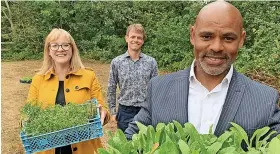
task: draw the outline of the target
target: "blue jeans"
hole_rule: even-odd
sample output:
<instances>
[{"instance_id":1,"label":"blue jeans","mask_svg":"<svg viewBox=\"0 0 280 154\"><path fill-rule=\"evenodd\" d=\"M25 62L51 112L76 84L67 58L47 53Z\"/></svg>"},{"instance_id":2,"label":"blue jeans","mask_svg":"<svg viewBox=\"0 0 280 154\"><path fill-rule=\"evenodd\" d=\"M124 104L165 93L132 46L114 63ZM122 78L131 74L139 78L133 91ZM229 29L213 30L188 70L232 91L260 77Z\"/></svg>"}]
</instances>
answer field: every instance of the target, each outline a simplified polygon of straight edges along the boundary
<instances>
[{"instance_id":1,"label":"blue jeans","mask_svg":"<svg viewBox=\"0 0 280 154\"><path fill-rule=\"evenodd\" d=\"M117 127L123 131L124 132L130 122L133 121L134 116L140 111L141 107L127 106L126 106L119 104L118 111L116 118L117 122Z\"/></svg>"}]
</instances>

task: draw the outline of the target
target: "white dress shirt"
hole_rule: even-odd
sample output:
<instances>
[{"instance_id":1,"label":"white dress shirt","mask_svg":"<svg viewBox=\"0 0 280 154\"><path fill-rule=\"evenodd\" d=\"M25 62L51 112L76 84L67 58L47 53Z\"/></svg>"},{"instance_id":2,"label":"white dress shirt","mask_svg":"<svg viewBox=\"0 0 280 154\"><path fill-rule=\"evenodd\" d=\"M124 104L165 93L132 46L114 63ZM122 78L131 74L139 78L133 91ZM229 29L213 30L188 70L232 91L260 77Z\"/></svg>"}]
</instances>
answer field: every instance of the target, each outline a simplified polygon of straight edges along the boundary
<instances>
[{"instance_id":1,"label":"white dress shirt","mask_svg":"<svg viewBox=\"0 0 280 154\"><path fill-rule=\"evenodd\" d=\"M194 60L191 66L189 81L190 81L189 89L188 102L188 118L189 122L193 124L200 134L208 134L210 126L213 125L212 130L214 134L214 132L216 127L225 101L229 85L230 82L232 77L233 71L233 67L232 65L228 73L222 81L222 82L218 84L215 88L210 91L201 84L197 79L195 75L194 70L195 61Z\"/></svg>"}]
</instances>

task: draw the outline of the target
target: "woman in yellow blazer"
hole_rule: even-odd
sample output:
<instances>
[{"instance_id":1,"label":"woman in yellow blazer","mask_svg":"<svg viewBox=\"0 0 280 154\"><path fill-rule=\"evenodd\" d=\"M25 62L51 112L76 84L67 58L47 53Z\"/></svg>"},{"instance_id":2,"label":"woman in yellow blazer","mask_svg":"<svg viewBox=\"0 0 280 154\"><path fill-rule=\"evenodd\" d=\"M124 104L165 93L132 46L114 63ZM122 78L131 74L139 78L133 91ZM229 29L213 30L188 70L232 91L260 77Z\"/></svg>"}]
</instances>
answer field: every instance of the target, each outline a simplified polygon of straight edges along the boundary
<instances>
[{"instance_id":1,"label":"woman in yellow blazer","mask_svg":"<svg viewBox=\"0 0 280 154\"><path fill-rule=\"evenodd\" d=\"M58 104L63 105L72 102L80 104L95 97L99 103L101 123L106 124L110 118L107 105L105 105L103 101L101 87L93 70L84 67L79 56L78 50L75 42L71 35L66 31L62 29L55 29L50 32L45 41L43 65L38 73L33 77L29 92L27 101L29 102L34 101L41 102L43 106ZM92 154L97 151L98 148L102 147L101 140L98 138L63 147L61 147L38 153L41 154Z\"/></svg>"}]
</instances>

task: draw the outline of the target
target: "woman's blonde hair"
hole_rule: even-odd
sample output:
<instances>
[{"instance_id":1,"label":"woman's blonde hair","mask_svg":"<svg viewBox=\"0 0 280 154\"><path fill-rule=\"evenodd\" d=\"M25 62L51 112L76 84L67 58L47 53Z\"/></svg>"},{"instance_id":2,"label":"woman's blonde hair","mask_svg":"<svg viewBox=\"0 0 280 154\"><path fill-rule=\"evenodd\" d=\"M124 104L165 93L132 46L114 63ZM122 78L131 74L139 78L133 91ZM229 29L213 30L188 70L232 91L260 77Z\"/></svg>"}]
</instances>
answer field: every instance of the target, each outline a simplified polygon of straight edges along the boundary
<instances>
[{"instance_id":1,"label":"woman's blonde hair","mask_svg":"<svg viewBox=\"0 0 280 154\"><path fill-rule=\"evenodd\" d=\"M66 31L64 29L54 28L48 35L45 40L44 51L44 57L43 64L38 74L45 74L51 70L54 69L55 64L52 58L49 54L49 43L56 40L61 36L64 36L69 39L72 49L72 57L70 60L70 70L71 72L75 72L81 68L84 68L84 65L83 65L80 57L79 54L77 46L72 36Z\"/></svg>"}]
</instances>

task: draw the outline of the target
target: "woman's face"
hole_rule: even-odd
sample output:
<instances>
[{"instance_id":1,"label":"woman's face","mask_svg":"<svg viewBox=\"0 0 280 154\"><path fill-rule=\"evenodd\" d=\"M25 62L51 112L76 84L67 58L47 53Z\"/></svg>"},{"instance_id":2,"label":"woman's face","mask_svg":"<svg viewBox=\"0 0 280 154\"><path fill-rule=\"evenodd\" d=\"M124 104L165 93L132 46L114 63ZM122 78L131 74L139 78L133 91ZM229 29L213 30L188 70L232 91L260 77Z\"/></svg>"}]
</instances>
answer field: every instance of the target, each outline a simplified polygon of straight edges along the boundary
<instances>
[{"instance_id":1,"label":"woman's face","mask_svg":"<svg viewBox=\"0 0 280 154\"><path fill-rule=\"evenodd\" d=\"M49 54L52 58L55 63L55 65L69 65L72 57L72 46L69 39L65 36L60 36L58 39L49 43Z\"/></svg>"}]
</instances>

